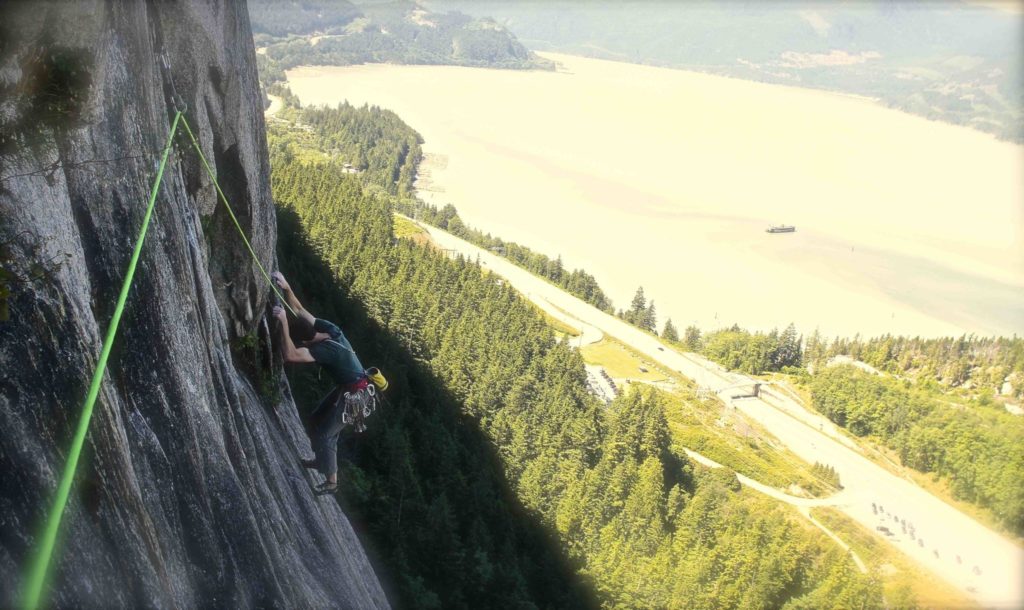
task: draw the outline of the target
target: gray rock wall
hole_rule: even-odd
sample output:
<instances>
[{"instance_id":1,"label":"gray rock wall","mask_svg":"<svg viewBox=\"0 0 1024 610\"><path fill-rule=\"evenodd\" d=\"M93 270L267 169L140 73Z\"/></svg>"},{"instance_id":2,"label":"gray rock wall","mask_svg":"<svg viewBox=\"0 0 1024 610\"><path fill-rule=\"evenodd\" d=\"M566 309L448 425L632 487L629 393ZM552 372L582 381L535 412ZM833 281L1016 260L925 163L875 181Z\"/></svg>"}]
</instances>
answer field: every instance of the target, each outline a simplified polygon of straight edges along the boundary
<instances>
[{"instance_id":1,"label":"gray rock wall","mask_svg":"<svg viewBox=\"0 0 1024 610\"><path fill-rule=\"evenodd\" d=\"M346 517L333 499L313 498L296 457L312 454L270 348L264 314L269 290L244 247L186 138L177 138L92 424L55 552L50 600L61 607L387 607L383 591ZM169 85L158 64L159 49L166 49L176 90L189 105L186 114L264 265L272 269L276 232L260 98L246 7L238 1L83 1L4 3L0 11L0 266L0 295L9 316L0 328L0 607L14 603L53 495L145 209L148 192L173 114Z\"/></svg>"}]
</instances>

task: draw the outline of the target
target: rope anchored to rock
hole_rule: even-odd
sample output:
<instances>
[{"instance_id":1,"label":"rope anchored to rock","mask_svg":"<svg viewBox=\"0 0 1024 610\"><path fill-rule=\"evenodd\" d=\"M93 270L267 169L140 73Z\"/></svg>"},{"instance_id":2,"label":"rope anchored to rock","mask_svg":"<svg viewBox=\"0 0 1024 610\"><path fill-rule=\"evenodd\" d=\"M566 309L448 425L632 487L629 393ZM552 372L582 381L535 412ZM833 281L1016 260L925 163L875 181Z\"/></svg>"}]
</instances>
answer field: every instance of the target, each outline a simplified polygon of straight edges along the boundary
<instances>
[{"instance_id":1,"label":"rope anchored to rock","mask_svg":"<svg viewBox=\"0 0 1024 610\"><path fill-rule=\"evenodd\" d=\"M168 158L179 123L183 118L181 112L176 112L151 191L147 208L112 318L80 417L57 492L53 507L50 513L37 555L30 569L24 601L24 607L33 610L39 606L53 549L91 419L93 408L99 393L110 352L116 335L150 222Z\"/></svg>"},{"instance_id":2,"label":"rope anchored to rock","mask_svg":"<svg viewBox=\"0 0 1024 610\"><path fill-rule=\"evenodd\" d=\"M218 194L253 260L268 284L284 306L294 315L294 311L281 294L256 254L216 177L184 115L184 104L174 90L173 101L176 110L167 141L162 151L160 163L151 189L147 208L112 318L105 337L100 355L72 442L56 494L37 553L29 568L23 600L23 608L34 610L40 606L57 536L73 482L109 357L133 280L163 178L168 159L179 125L183 126Z\"/></svg>"}]
</instances>

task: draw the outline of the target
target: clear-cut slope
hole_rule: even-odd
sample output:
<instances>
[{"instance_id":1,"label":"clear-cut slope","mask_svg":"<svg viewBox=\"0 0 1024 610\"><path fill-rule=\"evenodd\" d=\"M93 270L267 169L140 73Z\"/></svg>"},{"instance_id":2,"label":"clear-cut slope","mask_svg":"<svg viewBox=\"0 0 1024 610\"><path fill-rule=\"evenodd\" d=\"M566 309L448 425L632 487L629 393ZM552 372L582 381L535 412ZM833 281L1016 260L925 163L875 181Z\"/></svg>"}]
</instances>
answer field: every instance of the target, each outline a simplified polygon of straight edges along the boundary
<instances>
[{"instance_id":1,"label":"clear-cut slope","mask_svg":"<svg viewBox=\"0 0 1024 610\"><path fill-rule=\"evenodd\" d=\"M180 138L166 175L58 541L50 600L59 607L387 607L383 591L345 515L332 499L314 499L295 459L309 450L287 387L277 401L261 398L275 393L277 378L263 318L268 291L223 210L196 156ZM157 63L160 48L167 52L177 91L188 105L187 116L265 266L272 263L276 231L253 46L244 2L6 2L0 12L0 264L19 281L3 275L10 315L0 329L0 607L14 603L53 494L144 211L146 198L172 115L170 88Z\"/></svg>"}]
</instances>

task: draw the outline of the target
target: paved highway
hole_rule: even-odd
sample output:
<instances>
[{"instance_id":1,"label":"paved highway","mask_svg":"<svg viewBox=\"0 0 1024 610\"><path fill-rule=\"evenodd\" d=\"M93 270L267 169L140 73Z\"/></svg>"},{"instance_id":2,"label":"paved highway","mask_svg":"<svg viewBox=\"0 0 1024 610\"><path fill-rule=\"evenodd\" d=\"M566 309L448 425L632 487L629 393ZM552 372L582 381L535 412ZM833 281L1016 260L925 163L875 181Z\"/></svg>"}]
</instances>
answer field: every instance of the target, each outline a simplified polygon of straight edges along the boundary
<instances>
[{"instance_id":1,"label":"paved highway","mask_svg":"<svg viewBox=\"0 0 1024 610\"><path fill-rule=\"evenodd\" d=\"M770 392L761 398L733 399L729 398L754 382L749 377L725 371L719 366L695 354L675 352L653 337L605 313L501 258L439 229L422 226L440 247L465 255L507 279L518 290L549 312L555 307L582 322L616 338L642 354L718 393L725 403L756 420L797 455L810 463L819 462L835 467L845 488L839 509L871 530L884 525L892 534L886 537L888 542L987 608L1024 608L1024 551L1010 540L984 526L910 482L896 476L863 456L855 445L783 392Z\"/></svg>"}]
</instances>

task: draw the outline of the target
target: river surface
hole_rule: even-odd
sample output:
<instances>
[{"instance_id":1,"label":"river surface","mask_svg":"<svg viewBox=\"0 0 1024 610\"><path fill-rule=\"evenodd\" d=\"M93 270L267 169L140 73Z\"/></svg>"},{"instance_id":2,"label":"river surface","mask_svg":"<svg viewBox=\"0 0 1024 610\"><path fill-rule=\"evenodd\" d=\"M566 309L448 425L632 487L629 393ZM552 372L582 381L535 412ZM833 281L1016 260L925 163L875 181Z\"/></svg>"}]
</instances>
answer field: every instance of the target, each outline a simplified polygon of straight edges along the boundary
<instances>
[{"instance_id":1,"label":"river surface","mask_svg":"<svg viewBox=\"0 0 1024 610\"><path fill-rule=\"evenodd\" d=\"M468 224L562 259L568 268L582 267L594 275L618 307L627 307L638 285L655 301L660 320L710 329L733 324L765 330L795 322L804 334L818 328L827 335L873 335L1024 334L1024 148L969 129L924 120L855 97L646 66L547 54L561 64L558 72L510 71L442 66L303 67L288 72L289 84L304 104L368 103L391 109L424 136L427 159L419 186L422 198L437 204L453 203ZM781 223L797 225L795 234L767 234L766 226Z\"/></svg>"}]
</instances>

